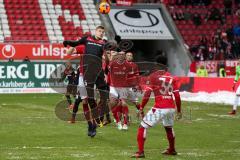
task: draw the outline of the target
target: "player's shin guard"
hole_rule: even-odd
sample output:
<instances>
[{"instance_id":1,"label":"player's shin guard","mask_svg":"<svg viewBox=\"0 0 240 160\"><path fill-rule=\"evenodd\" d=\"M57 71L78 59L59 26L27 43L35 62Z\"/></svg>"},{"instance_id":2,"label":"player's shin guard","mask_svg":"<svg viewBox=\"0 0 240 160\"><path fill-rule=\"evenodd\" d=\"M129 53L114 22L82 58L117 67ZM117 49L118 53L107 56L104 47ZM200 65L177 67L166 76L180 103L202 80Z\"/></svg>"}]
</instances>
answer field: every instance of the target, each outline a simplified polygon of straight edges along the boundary
<instances>
[{"instance_id":1,"label":"player's shin guard","mask_svg":"<svg viewBox=\"0 0 240 160\"><path fill-rule=\"evenodd\" d=\"M143 153L144 151L144 145L146 137L146 129L145 128L141 126L140 128L139 126L137 137L138 147L138 151L139 153Z\"/></svg>"},{"instance_id":2,"label":"player's shin guard","mask_svg":"<svg viewBox=\"0 0 240 160\"><path fill-rule=\"evenodd\" d=\"M104 110L104 106L102 101L100 99L100 101L97 106L100 119L101 122L103 122L104 118L104 113L105 115Z\"/></svg>"},{"instance_id":3,"label":"player's shin guard","mask_svg":"<svg viewBox=\"0 0 240 160\"><path fill-rule=\"evenodd\" d=\"M106 112L106 118L108 122L111 122L111 119L109 111L107 114Z\"/></svg>"},{"instance_id":4,"label":"player's shin guard","mask_svg":"<svg viewBox=\"0 0 240 160\"><path fill-rule=\"evenodd\" d=\"M128 106L123 106L122 108L122 112L124 116L124 124L128 124L128 112L129 114Z\"/></svg>"},{"instance_id":5,"label":"player's shin guard","mask_svg":"<svg viewBox=\"0 0 240 160\"><path fill-rule=\"evenodd\" d=\"M95 121L99 124L100 122L99 115L99 111L97 107L97 105L94 99L92 98L88 98L89 105L91 109L92 117L94 126L96 124Z\"/></svg>"},{"instance_id":6,"label":"player's shin guard","mask_svg":"<svg viewBox=\"0 0 240 160\"><path fill-rule=\"evenodd\" d=\"M100 119L102 123L104 119L104 115L109 113L109 107L107 103L107 99L109 98L109 90L107 85L106 85L99 87L100 101L98 105L100 112L99 110L100 118ZM108 121L110 118L111 117L108 117Z\"/></svg>"},{"instance_id":7,"label":"player's shin guard","mask_svg":"<svg viewBox=\"0 0 240 160\"><path fill-rule=\"evenodd\" d=\"M65 95L66 98L69 105L73 104L72 103L70 95Z\"/></svg>"},{"instance_id":8,"label":"player's shin guard","mask_svg":"<svg viewBox=\"0 0 240 160\"><path fill-rule=\"evenodd\" d=\"M175 137L174 132L172 126L171 128L169 127L165 127L166 132L168 141L169 143L169 148L167 148L171 151L175 151Z\"/></svg>"},{"instance_id":9,"label":"player's shin guard","mask_svg":"<svg viewBox=\"0 0 240 160\"><path fill-rule=\"evenodd\" d=\"M78 111L79 105L82 100L81 99L78 95L75 100L73 109L72 118L76 119L75 118Z\"/></svg>"},{"instance_id":10,"label":"player's shin guard","mask_svg":"<svg viewBox=\"0 0 240 160\"><path fill-rule=\"evenodd\" d=\"M136 104L136 107L139 111L140 108L140 104Z\"/></svg>"},{"instance_id":11,"label":"player's shin guard","mask_svg":"<svg viewBox=\"0 0 240 160\"><path fill-rule=\"evenodd\" d=\"M88 123L88 125L90 128L92 124L91 119L90 111L88 105L88 103L83 103L83 109L85 118Z\"/></svg>"}]
</instances>

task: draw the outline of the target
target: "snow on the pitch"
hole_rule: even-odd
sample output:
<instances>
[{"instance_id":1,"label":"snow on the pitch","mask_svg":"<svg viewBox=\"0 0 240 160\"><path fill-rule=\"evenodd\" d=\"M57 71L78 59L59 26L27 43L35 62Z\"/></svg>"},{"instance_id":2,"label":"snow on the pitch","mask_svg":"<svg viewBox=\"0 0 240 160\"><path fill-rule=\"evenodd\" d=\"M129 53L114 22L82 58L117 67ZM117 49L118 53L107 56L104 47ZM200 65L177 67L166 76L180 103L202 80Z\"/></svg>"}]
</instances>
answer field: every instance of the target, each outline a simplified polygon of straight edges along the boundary
<instances>
[{"instance_id":1,"label":"snow on the pitch","mask_svg":"<svg viewBox=\"0 0 240 160\"><path fill-rule=\"evenodd\" d=\"M225 91L221 91L212 93L202 92L195 93L185 92L185 91L180 93L182 100L186 101L197 102L211 103L228 104L232 105L234 101L235 95L235 93L233 92Z\"/></svg>"}]
</instances>

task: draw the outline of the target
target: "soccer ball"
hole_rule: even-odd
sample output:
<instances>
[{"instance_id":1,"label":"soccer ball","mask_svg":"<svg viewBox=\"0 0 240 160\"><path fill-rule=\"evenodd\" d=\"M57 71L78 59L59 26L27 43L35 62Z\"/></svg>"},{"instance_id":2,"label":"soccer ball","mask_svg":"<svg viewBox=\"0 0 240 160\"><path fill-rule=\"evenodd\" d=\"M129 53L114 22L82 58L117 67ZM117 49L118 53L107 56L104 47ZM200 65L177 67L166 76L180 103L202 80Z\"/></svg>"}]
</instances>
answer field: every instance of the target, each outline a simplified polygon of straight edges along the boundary
<instances>
[{"instance_id":1,"label":"soccer ball","mask_svg":"<svg viewBox=\"0 0 240 160\"><path fill-rule=\"evenodd\" d=\"M109 13L111 8L110 9L110 4L106 2L101 2L99 5L99 12L102 14L108 14Z\"/></svg>"}]
</instances>

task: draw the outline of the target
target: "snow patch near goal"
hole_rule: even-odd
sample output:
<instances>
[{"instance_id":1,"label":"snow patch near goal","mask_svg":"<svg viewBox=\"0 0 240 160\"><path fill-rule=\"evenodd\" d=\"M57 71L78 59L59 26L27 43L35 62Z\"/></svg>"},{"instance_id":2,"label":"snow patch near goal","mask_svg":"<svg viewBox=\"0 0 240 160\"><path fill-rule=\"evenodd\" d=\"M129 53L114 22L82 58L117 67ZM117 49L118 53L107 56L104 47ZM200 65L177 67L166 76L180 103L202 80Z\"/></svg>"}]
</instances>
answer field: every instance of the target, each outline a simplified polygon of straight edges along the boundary
<instances>
[{"instance_id":1,"label":"snow patch near goal","mask_svg":"<svg viewBox=\"0 0 240 160\"><path fill-rule=\"evenodd\" d=\"M183 91L185 92L180 92L181 97L183 101L195 102L212 103L225 104L232 105L234 101L235 96L235 92L223 91L215 92L211 93L203 92L194 93Z\"/></svg>"}]
</instances>

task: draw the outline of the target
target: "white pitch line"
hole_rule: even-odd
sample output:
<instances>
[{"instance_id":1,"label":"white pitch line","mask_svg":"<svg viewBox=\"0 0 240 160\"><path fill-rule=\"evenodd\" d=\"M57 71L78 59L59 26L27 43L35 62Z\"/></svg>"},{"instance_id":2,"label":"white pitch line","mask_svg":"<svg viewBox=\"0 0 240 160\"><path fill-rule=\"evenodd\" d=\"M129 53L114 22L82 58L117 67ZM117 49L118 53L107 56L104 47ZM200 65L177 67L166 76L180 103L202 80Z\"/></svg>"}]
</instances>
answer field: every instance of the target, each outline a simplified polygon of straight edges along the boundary
<instances>
[{"instance_id":1,"label":"white pitch line","mask_svg":"<svg viewBox=\"0 0 240 160\"><path fill-rule=\"evenodd\" d=\"M83 154L79 153L77 154L71 154L72 157L77 158L92 158L95 156L93 155L89 153L90 154L86 153L81 153Z\"/></svg>"},{"instance_id":2,"label":"white pitch line","mask_svg":"<svg viewBox=\"0 0 240 160\"><path fill-rule=\"evenodd\" d=\"M233 119L238 119L239 117L239 116L225 115L211 114L205 114L212 117L226 118Z\"/></svg>"},{"instance_id":3,"label":"white pitch line","mask_svg":"<svg viewBox=\"0 0 240 160\"><path fill-rule=\"evenodd\" d=\"M50 147L42 146L30 147L24 146L22 147L1 147L1 149L10 149L17 150L20 149L18 150L23 149L76 149L79 147Z\"/></svg>"}]
</instances>

